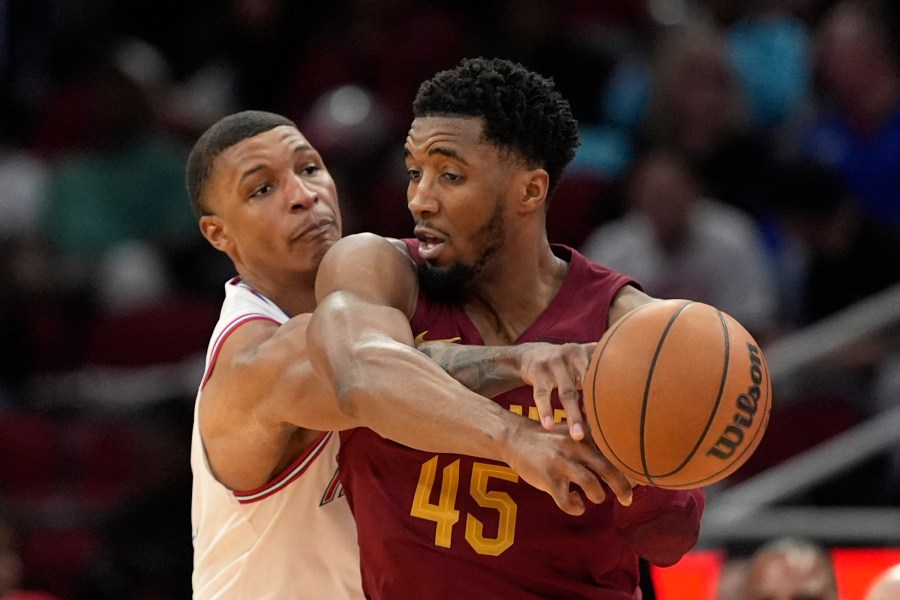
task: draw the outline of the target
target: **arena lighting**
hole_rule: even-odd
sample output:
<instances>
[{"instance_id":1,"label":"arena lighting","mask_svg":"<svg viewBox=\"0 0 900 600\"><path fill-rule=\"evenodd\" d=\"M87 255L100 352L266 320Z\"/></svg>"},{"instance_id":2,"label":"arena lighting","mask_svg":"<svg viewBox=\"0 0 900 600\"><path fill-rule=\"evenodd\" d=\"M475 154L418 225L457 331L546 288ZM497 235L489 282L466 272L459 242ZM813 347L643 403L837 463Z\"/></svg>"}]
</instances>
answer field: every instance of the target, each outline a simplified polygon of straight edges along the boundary
<instances>
[{"instance_id":1,"label":"arena lighting","mask_svg":"<svg viewBox=\"0 0 900 600\"><path fill-rule=\"evenodd\" d=\"M687 18L688 8L684 0L650 0L648 7L651 17L661 25L666 26L675 26L681 24Z\"/></svg>"},{"instance_id":2,"label":"arena lighting","mask_svg":"<svg viewBox=\"0 0 900 600\"><path fill-rule=\"evenodd\" d=\"M343 126L353 126L361 123L371 116L372 110L372 102L368 93L358 86L348 85L339 88L330 93L327 99L328 114L333 121Z\"/></svg>"}]
</instances>

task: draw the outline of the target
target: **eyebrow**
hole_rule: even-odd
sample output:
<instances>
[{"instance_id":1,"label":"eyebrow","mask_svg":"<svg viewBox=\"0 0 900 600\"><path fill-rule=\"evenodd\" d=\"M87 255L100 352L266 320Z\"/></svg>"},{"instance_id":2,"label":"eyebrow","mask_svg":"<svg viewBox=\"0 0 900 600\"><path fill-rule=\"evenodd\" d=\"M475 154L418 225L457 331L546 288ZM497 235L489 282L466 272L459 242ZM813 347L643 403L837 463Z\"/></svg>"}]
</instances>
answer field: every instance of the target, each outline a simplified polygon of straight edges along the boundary
<instances>
[{"instance_id":1,"label":"eyebrow","mask_svg":"<svg viewBox=\"0 0 900 600\"><path fill-rule=\"evenodd\" d=\"M458 153L454 150L437 146L429 149L426 156L432 156L437 154L442 155L455 160L467 166L470 164ZM404 157L407 158L411 156L410 150L404 145L403 151Z\"/></svg>"},{"instance_id":2,"label":"eyebrow","mask_svg":"<svg viewBox=\"0 0 900 600\"><path fill-rule=\"evenodd\" d=\"M248 169L242 173L238 181L239 184L243 182L246 178L259 171L267 168L267 164L258 164ZM311 151L314 149L308 144L298 144L293 150L293 154L296 154L307 151Z\"/></svg>"}]
</instances>

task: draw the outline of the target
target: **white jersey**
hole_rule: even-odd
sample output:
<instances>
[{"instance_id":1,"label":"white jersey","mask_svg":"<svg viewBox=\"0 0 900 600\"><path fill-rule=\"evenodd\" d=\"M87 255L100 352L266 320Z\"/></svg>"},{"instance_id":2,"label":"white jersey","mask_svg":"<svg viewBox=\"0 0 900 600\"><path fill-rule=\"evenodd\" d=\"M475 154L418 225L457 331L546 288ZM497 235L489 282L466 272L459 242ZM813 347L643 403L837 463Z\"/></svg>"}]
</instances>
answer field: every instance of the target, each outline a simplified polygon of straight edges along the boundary
<instances>
[{"instance_id":1,"label":"white jersey","mask_svg":"<svg viewBox=\"0 0 900 600\"><path fill-rule=\"evenodd\" d=\"M283 323L289 319L277 306L234 277L225 286L225 300L207 352L205 373L196 400L192 438L191 463L193 474L192 503L192 525L194 560L192 581L195 600L266 599L362 599L355 525L337 475L338 433L323 433L310 448L282 473L258 489L240 492L232 491L217 481L210 469L199 432L197 413L204 385L213 369L219 349L232 331L250 321L260 319Z\"/></svg>"}]
</instances>

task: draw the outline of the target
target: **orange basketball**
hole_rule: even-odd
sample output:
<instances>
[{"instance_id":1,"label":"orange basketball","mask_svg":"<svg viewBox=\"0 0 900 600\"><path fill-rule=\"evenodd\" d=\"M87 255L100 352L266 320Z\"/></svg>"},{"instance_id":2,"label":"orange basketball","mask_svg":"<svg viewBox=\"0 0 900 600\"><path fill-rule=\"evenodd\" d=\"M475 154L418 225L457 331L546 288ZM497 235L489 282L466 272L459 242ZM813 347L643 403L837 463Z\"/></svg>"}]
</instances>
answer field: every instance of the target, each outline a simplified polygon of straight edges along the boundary
<instances>
[{"instance_id":1,"label":"orange basketball","mask_svg":"<svg viewBox=\"0 0 900 600\"><path fill-rule=\"evenodd\" d=\"M604 334L596 347L584 380L584 407L594 442L616 467L633 480L663 488L680 489L705 486L720 481L738 469L755 451L767 426L771 405L771 382L766 362L755 340L735 319L711 306L686 300L661 300L644 305L629 312Z\"/></svg>"}]
</instances>

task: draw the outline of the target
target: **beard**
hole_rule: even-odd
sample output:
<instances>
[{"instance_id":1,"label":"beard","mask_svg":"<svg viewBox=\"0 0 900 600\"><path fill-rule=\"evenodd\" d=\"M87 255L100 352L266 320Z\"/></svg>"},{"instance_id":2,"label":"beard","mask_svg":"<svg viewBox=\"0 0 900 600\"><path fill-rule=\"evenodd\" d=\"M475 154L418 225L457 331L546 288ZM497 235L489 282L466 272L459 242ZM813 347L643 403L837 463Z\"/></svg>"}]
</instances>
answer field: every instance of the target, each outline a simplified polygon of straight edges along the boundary
<instances>
[{"instance_id":1,"label":"beard","mask_svg":"<svg viewBox=\"0 0 900 600\"><path fill-rule=\"evenodd\" d=\"M440 304L451 305L460 305L477 293L476 284L479 276L488 262L503 247L505 240L505 224L503 218L503 204L498 201L486 224L472 236L473 246L483 248L474 263L455 262L451 265L443 267L436 266L430 261L426 261L418 267L419 286L429 300Z\"/></svg>"}]
</instances>

